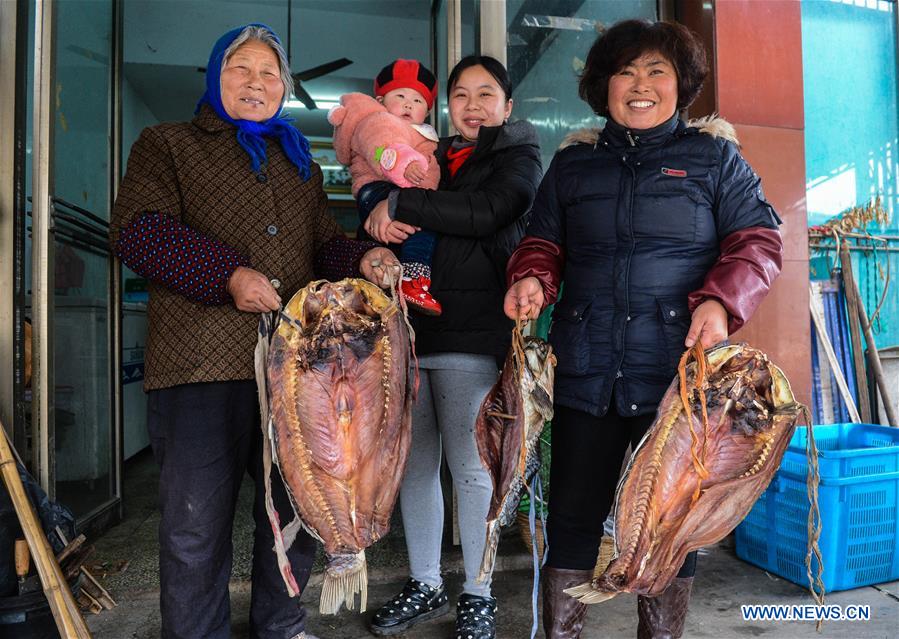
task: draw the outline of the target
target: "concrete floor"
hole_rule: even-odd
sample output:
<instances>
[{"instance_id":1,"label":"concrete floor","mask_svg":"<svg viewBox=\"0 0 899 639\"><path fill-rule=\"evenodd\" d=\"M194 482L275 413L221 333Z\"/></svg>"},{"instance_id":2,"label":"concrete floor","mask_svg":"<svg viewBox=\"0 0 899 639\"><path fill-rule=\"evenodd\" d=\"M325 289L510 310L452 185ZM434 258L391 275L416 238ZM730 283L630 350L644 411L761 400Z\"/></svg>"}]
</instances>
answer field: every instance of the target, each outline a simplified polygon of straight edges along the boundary
<instances>
[{"instance_id":1,"label":"concrete floor","mask_svg":"<svg viewBox=\"0 0 899 639\"><path fill-rule=\"evenodd\" d=\"M701 553L685 637L726 638L763 637L767 639L833 638L844 639L899 639L899 581L827 595L827 604L871 606L871 620L863 622L827 622L819 635L813 622L746 622L741 619L740 604L812 604L807 590L736 559L732 547L732 537ZM119 605L114 610L88 616L87 621L96 639L147 639L159 636L157 552L156 470L151 457L144 455L126 465L125 520L94 542L97 552L90 562ZM405 553L400 526L396 525L390 535L369 551L369 613L342 612L337 616L322 617L317 610L321 578L316 572L303 596L310 613L309 630L322 639L358 639L371 637L364 625L372 610L398 592L407 577ZM532 575L529 556L514 530L504 533L493 590L499 602L497 634L499 639L518 639L530 636ZM249 554L251 531L249 478L243 488L234 533L235 560L231 586L233 638L249 638L247 623L249 600ZM636 634L636 599L629 594L590 607L582 639L633 638ZM454 614L415 627L404 636L425 639L448 639L453 637ZM462 585L460 549L447 546L443 569L452 601Z\"/></svg>"}]
</instances>

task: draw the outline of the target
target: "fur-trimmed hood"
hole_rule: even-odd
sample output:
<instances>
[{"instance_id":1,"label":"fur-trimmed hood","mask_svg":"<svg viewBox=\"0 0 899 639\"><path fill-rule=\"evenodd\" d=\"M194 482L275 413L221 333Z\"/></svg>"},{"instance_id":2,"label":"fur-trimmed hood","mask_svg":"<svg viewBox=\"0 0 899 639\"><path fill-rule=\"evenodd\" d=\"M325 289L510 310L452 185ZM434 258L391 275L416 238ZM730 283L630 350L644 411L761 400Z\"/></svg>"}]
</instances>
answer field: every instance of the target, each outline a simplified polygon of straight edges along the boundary
<instances>
[{"instance_id":1,"label":"fur-trimmed hood","mask_svg":"<svg viewBox=\"0 0 899 639\"><path fill-rule=\"evenodd\" d=\"M692 119L686 122L686 127L698 129L702 133L718 138L719 137L732 142L740 147L735 128L728 121L715 114L700 118ZM578 144L584 144L595 145L599 139L599 137L603 130L602 128L584 128L567 134L560 146L559 150Z\"/></svg>"}]
</instances>

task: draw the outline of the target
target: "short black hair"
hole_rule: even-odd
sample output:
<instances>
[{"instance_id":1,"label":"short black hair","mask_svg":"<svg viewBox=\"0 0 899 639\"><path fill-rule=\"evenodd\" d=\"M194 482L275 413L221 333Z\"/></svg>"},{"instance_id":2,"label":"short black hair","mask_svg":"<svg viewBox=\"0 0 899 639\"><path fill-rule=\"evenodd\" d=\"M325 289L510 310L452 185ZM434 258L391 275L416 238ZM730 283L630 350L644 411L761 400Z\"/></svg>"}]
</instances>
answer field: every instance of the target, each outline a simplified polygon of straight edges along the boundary
<instances>
[{"instance_id":1,"label":"short black hair","mask_svg":"<svg viewBox=\"0 0 899 639\"><path fill-rule=\"evenodd\" d=\"M625 20L615 24L597 38L589 51L579 85L579 96L600 116L609 118L608 99L608 86L610 78L631 62L648 52L658 52L670 61L677 73L678 89L677 110L684 109L695 100L709 71L705 49L698 37L686 27L677 23L642 20Z\"/></svg>"},{"instance_id":2,"label":"short black hair","mask_svg":"<svg viewBox=\"0 0 899 639\"><path fill-rule=\"evenodd\" d=\"M504 93L506 101L512 98L512 85L507 70L503 64L493 57L484 55L470 55L461 59L453 68L447 80L447 94L449 94L452 90L462 72L471 67L480 65L496 80L499 86Z\"/></svg>"}]
</instances>

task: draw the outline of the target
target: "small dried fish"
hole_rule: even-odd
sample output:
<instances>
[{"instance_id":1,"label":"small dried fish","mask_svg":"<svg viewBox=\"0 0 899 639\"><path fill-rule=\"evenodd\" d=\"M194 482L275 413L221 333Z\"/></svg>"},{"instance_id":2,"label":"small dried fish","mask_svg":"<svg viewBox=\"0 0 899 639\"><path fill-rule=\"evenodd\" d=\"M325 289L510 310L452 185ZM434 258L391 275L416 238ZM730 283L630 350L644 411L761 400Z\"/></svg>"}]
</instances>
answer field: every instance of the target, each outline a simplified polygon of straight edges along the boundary
<instances>
[{"instance_id":1,"label":"small dried fish","mask_svg":"<svg viewBox=\"0 0 899 639\"><path fill-rule=\"evenodd\" d=\"M487 539L478 578L481 582L491 574L494 566L501 527L507 525L515 518L519 501L528 483L540 465L539 437L546 422L552 418L554 370L556 359L549 344L541 339L522 336L519 325L513 331L513 343L508 354L499 379L482 403L475 427L475 435L482 464L491 476L494 490L487 518Z\"/></svg>"}]
</instances>

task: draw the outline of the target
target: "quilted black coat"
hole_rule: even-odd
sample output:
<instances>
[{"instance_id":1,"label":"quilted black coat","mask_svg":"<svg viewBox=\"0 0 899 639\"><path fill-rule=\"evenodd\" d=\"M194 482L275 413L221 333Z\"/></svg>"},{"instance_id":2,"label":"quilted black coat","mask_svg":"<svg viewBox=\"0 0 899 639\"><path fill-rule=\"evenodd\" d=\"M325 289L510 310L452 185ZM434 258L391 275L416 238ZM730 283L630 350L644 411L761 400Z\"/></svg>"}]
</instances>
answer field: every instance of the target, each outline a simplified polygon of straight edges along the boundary
<instances>
[{"instance_id":1,"label":"quilted black coat","mask_svg":"<svg viewBox=\"0 0 899 639\"><path fill-rule=\"evenodd\" d=\"M550 336L557 358L555 402L600 416L608 410L613 393L619 415L651 414L674 376L691 318L688 296L702 287L705 277L718 259L723 241L747 229L759 228L775 238L777 258L775 273L779 270L780 237L766 229L776 229L780 221L763 194L759 179L740 154L734 142L686 124L676 117L651 130L632 132L610 121L595 141L571 145L557 153L538 191L526 235L564 246L563 295L554 312Z\"/></svg>"}]
</instances>

